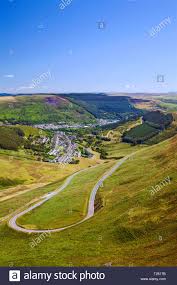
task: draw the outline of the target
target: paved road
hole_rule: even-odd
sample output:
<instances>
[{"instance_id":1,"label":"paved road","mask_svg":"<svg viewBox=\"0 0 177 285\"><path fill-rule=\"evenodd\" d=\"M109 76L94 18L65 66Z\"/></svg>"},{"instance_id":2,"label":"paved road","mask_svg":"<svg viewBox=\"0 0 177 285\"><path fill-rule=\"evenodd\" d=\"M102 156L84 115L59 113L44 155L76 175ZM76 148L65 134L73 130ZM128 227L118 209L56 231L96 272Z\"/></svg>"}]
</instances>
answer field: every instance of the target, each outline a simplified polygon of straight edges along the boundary
<instances>
[{"instance_id":1,"label":"paved road","mask_svg":"<svg viewBox=\"0 0 177 285\"><path fill-rule=\"evenodd\" d=\"M82 172L87 171L87 169L82 170L73 174L69 177L67 179L63 185L57 190L43 196L43 200L37 203L25 210L17 214L9 220L9 226L14 230L26 233L34 233L55 232L59 232L66 229L73 227L80 224L89 219L94 215L94 203L96 194L98 190L102 185L104 181L116 171L124 162L130 158L133 154L132 154L125 157L116 163L109 171L105 173L102 177L96 184L93 188L90 196L87 214L85 218L78 222L68 226L60 228L48 230L38 230L26 229L22 227L17 225L16 220L27 213L40 206L47 201L65 189L70 183L73 178L77 175Z\"/></svg>"}]
</instances>

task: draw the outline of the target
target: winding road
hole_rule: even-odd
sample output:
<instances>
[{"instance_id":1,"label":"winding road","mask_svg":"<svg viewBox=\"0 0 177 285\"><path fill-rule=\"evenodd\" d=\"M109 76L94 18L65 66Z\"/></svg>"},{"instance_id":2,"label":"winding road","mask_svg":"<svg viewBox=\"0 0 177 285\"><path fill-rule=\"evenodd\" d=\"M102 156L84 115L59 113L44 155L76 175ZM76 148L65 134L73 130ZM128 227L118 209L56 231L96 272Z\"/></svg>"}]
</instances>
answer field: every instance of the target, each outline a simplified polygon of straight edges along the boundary
<instances>
[{"instance_id":1,"label":"winding road","mask_svg":"<svg viewBox=\"0 0 177 285\"><path fill-rule=\"evenodd\" d=\"M68 226L60 228L45 230L47 229L41 230L37 230L27 229L20 226L16 223L17 219L22 216L36 208L40 206L58 194L66 188L70 183L74 177L82 172L86 171L88 169L84 169L77 172L68 177L62 186L58 189L48 194L44 195L42 201L41 201L37 203L25 210L17 214L10 219L8 223L9 227L10 227L15 230L18 231L26 233L36 233L55 232L59 232L73 227L78 225L91 218L94 214L94 207L95 197L98 190L102 185L105 180L110 176L127 160L132 156L134 155L134 153L125 157L116 163L110 170L106 172L93 188L91 193L90 196L87 214L85 218L78 222ZM92 168L96 167L98 166L94 166Z\"/></svg>"}]
</instances>

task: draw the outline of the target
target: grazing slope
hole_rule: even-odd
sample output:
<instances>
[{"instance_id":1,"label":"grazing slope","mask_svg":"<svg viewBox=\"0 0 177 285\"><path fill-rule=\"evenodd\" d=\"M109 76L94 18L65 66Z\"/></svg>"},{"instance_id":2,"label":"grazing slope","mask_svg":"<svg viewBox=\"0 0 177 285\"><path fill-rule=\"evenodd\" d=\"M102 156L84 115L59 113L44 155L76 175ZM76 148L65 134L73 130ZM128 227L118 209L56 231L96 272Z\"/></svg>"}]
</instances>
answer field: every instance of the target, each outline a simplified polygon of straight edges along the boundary
<instances>
[{"instance_id":1,"label":"grazing slope","mask_svg":"<svg viewBox=\"0 0 177 285\"><path fill-rule=\"evenodd\" d=\"M21 147L24 141L23 137L24 137L25 134L24 133L20 128L6 127L4 127L0 126L0 150L1 148L3 149L16 150L14 151L18 150L19 147Z\"/></svg>"},{"instance_id":2,"label":"grazing slope","mask_svg":"<svg viewBox=\"0 0 177 285\"><path fill-rule=\"evenodd\" d=\"M85 218L88 208L88 203L91 191L94 186L96 181L109 169L110 169L113 164L113 162L107 163L97 167L88 169L88 170L77 175L65 189L55 197L48 201L43 205L26 214L18 219L17 223L23 227L30 229L54 229L70 225L80 221ZM82 185L82 187L79 186Z\"/></svg>"},{"instance_id":3,"label":"grazing slope","mask_svg":"<svg viewBox=\"0 0 177 285\"><path fill-rule=\"evenodd\" d=\"M32 235L32 236L14 231L4 224L0 225L0 249L1 253L0 260L0 264L5 265L12 261L15 266L25 265L24 266L48 265L59 266L91 266L108 264L122 266L143 266L152 265L162 266L169 265L173 266L177 265L177 257L176 232L177 228L176 215L177 187L176 189L177 175L177 137L154 146L146 148L135 154L133 158L120 167L112 176L105 181L103 187L99 190L99 194L103 202L103 208L96 213L94 217L83 224L59 233L52 234L44 239L34 248L30 247L31 242L40 235ZM158 189L152 196L152 187ZM168 178L169 183L161 184ZM161 185L160 189L154 186ZM80 188L84 186L82 181Z\"/></svg>"}]
</instances>

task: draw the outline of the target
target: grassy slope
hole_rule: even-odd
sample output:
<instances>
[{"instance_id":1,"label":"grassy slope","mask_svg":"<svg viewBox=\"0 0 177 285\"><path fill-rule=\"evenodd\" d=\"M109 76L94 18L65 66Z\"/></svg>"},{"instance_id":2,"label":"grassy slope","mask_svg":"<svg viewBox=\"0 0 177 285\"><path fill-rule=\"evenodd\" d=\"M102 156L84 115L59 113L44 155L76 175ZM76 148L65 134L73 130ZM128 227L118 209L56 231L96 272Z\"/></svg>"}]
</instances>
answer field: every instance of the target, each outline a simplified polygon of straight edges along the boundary
<instances>
[{"instance_id":1,"label":"grassy slope","mask_svg":"<svg viewBox=\"0 0 177 285\"><path fill-rule=\"evenodd\" d=\"M82 220L85 216L87 212L88 205L88 201L90 196L90 192L98 179L113 165L113 162L102 165L96 168L87 170L87 171L82 173L75 177L69 186L62 192L55 197L50 200L40 207L18 219L17 223L24 227L42 229L57 228L69 225L78 221ZM82 187L79 186L82 185Z\"/></svg>"},{"instance_id":2,"label":"grassy slope","mask_svg":"<svg viewBox=\"0 0 177 285\"><path fill-rule=\"evenodd\" d=\"M122 142L122 136L124 132L130 130L135 127L141 124L141 119L139 119L135 121L130 121L123 124L124 125L119 126L115 129L107 132L105 130L104 135L111 139L111 141L109 142L104 142L104 149L108 155L107 154L107 158L120 158L132 153L140 149L145 146L141 145L131 146L130 144Z\"/></svg>"},{"instance_id":3,"label":"grassy slope","mask_svg":"<svg viewBox=\"0 0 177 285\"><path fill-rule=\"evenodd\" d=\"M156 103L156 107L157 106L163 110L165 110L169 112L176 112L177 110L177 96L175 95L172 96L168 95L164 95L156 97L154 96L153 98Z\"/></svg>"},{"instance_id":4,"label":"grassy slope","mask_svg":"<svg viewBox=\"0 0 177 285\"><path fill-rule=\"evenodd\" d=\"M152 138L146 141L146 144L148 144L152 145L160 142L170 138L176 135L177 133L177 113L173 113L174 122L173 120L173 122L168 128L161 132L159 134Z\"/></svg>"},{"instance_id":5,"label":"grassy slope","mask_svg":"<svg viewBox=\"0 0 177 285\"><path fill-rule=\"evenodd\" d=\"M127 266L138 265L155 265L162 266L177 265L177 258L176 231L177 227L176 216L176 206L177 192L176 187L177 175L176 171L177 165L177 136L172 139L143 150L137 154L133 159L128 161L107 180L100 192L101 195L104 200L104 208L100 211L90 220L81 225L63 232L53 234L45 239L33 249L30 246L30 242L39 235L28 235L16 232L10 229L4 223L0 227L0 249L1 253L0 260L0 265L7 265L12 262L14 266L25 265L54 265L58 266L87 265L93 266L108 263L115 265ZM171 178L171 184L165 187L153 196L150 195L150 187L159 183L169 175Z\"/></svg>"},{"instance_id":6,"label":"grassy slope","mask_svg":"<svg viewBox=\"0 0 177 285\"><path fill-rule=\"evenodd\" d=\"M31 126L19 125L17 125L13 126L19 128L24 131L25 137L27 137L28 139L29 135L35 136L39 136L41 135L45 136L46 134L47 133L43 130L36 128L35 128Z\"/></svg>"},{"instance_id":7,"label":"grassy slope","mask_svg":"<svg viewBox=\"0 0 177 285\"><path fill-rule=\"evenodd\" d=\"M125 134L125 138L129 138L133 140L143 139L147 137L147 138L158 133L158 130L152 127L146 123L142 123L144 124L137 126L129 131Z\"/></svg>"},{"instance_id":8,"label":"grassy slope","mask_svg":"<svg viewBox=\"0 0 177 285\"><path fill-rule=\"evenodd\" d=\"M54 190L60 186L64 178L72 173L89 166L92 166L101 162L96 156L94 159L81 159L79 165L68 165L63 168L61 166L54 164L36 162L32 162L28 160L11 158L11 157L0 155L0 168L2 177L7 180L11 178L15 183L20 185L18 187L8 186L1 188L0 199L0 218L2 218L7 215L10 214L19 208L23 207L23 206L44 194ZM39 182L43 183L48 183L57 179L57 182L39 188ZM12 197L5 201L1 201L4 197L10 196L18 193L21 192L21 196ZM25 193L27 189L30 189L30 184L32 191ZM36 189L33 189L36 184ZM21 186L20 184L25 184ZM1 189L5 188L5 190Z\"/></svg>"},{"instance_id":9,"label":"grassy slope","mask_svg":"<svg viewBox=\"0 0 177 285\"><path fill-rule=\"evenodd\" d=\"M42 182L52 182L58 179L60 179L74 172L79 170L96 164L102 162L96 157L93 159L81 158L79 164L75 165L65 165L63 168L61 165L42 162L34 161L29 160L21 158L15 158L12 156L0 155L0 177L12 179L16 179L25 180L25 184L37 183Z\"/></svg>"},{"instance_id":10,"label":"grassy slope","mask_svg":"<svg viewBox=\"0 0 177 285\"><path fill-rule=\"evenodd\" d=\"M109 144L105 144L104 149L107 153L108 154L107 157L108 158L110 159L111 158L119 159L125 156L143 148L145 146L140 145L132 146L130 144L126 143L120 143L114 144L116 143L107 143Z\"/></svg>"},{"instance_id":11,"label":"grassy slope","mask_svg":"<svg viewBox=\"0 0 177 285\"><path fill-rule=\"evenodd\" d=\"M0 155L0 177L4 179L10 179L16 183L16 187L13 186L1 187L0 194L0 218L10 213L11 213L19 207L23 206L25 203L29 203L31 200L41 196L43 194L56 189L64 179L69 175L75 172L80 170L103 162L96 157L93 159L81 158L79 164L75 165L67 165L63 167L59 165L28 160L20 159L15 158L4 155ZM41 187L35 190L31 190L30 192L22 193L31 187L32 188L39 187L39 184L49 184L57 181L57 184ZM10 195L18 194L21 191L22 194L5 201L1 201L1 198Z\"/></svg>"},{"instance_id":12,"label":"grassy slope","mask_svg":"<svg viewBox=\"0 0 177 285\"><path fill-rule=\"evenodd\" d=\"M18 136L14 130L19 129L24 133L24 137L27 138L31 135L35 137L36 136L41 136L41 135L45 136L47 135L45 131L41 130L38 129L31 126L19 125L14 125L12 126L0 126L0 146L3 148L0 148L0 154L9 155L7 156L16 157L20 157L22 158L36 160L36 156L31 151L24 149L24 147L25 139Z\"/></svg>"},{"instance_id":13,"label":"grassy slope","mask_svg":"<svg viewBox=\"0 0 177 285\"><path fill-rule=\"evenodd\" d=\"M161 102L159 104L160 107L168 111L175 112L177 111L177 105L176 101L175 103Z\"/></svg>"},{"instance_id":14,"label":"grassy slope","mask_svg":"<svg viewBox=\"0 0 177 285\"><path fill-rule=\"evenodd\" d=\"M5 178L14 179L19 178L17 179L24 180L26 185L27 184L43 182L51 182L61 178L69 173L68 168L66 168L66 171L61 170L58 165L27 160L18 158L19 159L4 155L0 155L0 176Z\"/></svg>"},{"instance_id":15,"label":"grassy slope","mask_svg":"<svg viewBox=\"0 0 177 285\"><path fill-rule=\"evenodd\" d=\"M11 129L15 130L17 127L17 129L21 129L24 133L25 138L28 138L30 134L31 135L35 137L36 136L42 136L40 135L46 136L47 134L46 132L37 128L31 127L33 126L18 125L14 125L12 126L0 127L0 138L1 138L2 133L1 132L2 129L4 129L8 132L6 133L9 134L9 130ZM30 152L25 149L24 150L23 144L24 146L24 139L23 142L21 146L19 146L17 150L12 150L8 149L0 148L0 154L8 155L9 156L13 157L29 159L36 160L36 156L30 151ZM4 145L7 147L8 144L5 141ZM2 139L0 139L0 142L1 142ZM3 136L5 134L4 132Z\"/></svg>"},{"instance_id":16,"label":"grassy slope","mask_svg":"<svg viewBox=\"0 0 177 285\"><path fill-rule=\"evenodd\" d=\"M103 135L106 136L111 139L112 142L121 142L122 138L122 134L126 131L127 131L135 127L136 126L141 125L142 121L142 119L140 118L137 120L129 121L122 124L115 129L113 130L107 131L103 131Z\"/></svg>"},{"instance_id":17,"label":"grassy slope","mask_svg":"<svg viewBox=\"0 0 177 285\"><path fill-rule=\"evenodd\" d=\"M64 179L61 179L56 182L51 183L45 186L39 188L39 187L26 193L22 194L19 196L14 197L5 201L0 202L0 219L12 213L18 209L20 209L27 205L28 203L35 202L35 201L46 193L53 191L59 187L64 181Z\"/></svg>"},{"instance_id":18,"label":"grassy slope","mask_svg":"<svg viewBox=\"0 0 177 285\"><path fill-rule=\"evenodd\" d=\"M69 102L69 101L58 96L50 95L31 95L27 96L23 96L13 97L10 102L9 96L7 101L3 98L0 97L0 121L6 120L12 122L18 122L35 124L40 123L51 123L63 121L70 122L89 122L94 120L93 116L81 107Z\"/></svg>"}]
</instances>

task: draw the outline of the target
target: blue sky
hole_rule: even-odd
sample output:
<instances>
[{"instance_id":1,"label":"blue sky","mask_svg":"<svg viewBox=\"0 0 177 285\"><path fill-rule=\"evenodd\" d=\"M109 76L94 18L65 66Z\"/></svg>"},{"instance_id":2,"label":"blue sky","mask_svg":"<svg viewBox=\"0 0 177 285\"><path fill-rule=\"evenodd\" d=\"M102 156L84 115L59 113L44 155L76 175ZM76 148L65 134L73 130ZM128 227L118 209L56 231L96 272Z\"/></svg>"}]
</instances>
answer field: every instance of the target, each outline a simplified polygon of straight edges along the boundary
<instances>
[{"instance_id":1,"label":"blue sky","mask_svg":"<svg viewBox=\"0 0 177 285\"><path fill-rule=\"evenodd\" d=\"M177 0L71 0L0 0L0 92L21 93L50 92L162 92L177 91ZM99 22L103 23L103 28L99 29Z\"/></svg>"}]
</instances>

